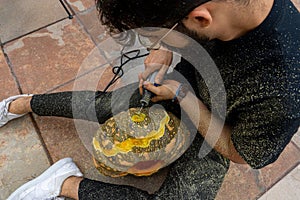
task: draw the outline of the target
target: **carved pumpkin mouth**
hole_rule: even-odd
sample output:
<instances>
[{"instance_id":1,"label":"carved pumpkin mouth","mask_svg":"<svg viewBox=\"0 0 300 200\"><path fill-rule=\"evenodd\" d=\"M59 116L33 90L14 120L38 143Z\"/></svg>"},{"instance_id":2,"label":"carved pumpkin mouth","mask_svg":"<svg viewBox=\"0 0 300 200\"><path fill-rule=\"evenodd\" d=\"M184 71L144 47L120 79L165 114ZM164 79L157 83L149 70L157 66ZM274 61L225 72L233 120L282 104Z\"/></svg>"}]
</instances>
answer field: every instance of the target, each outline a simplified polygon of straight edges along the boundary
<instances>
[{"instance_id":1,"label":"carved pumpkin mouth","mask_svg":"<svg viewBox=\"0 0 300 200\"><path fill-rule=\"evenodd\" d=\"M137 176L148 176L156 172L164 165L164 161L158 160L151 160L149 161L143 161L136 164L135 165L128 169L128 173L133 174Z\"/></svg>"},{"instance_id":2,"label":"carved pumpkin mouth","mask_svg":"<svg viewBox=\"0 0 300 200\"><path fill-rule=\"evenodd\" d=\"M94 158L93 157L95 167L96 167L99 172L104 175L112 177L120 177L128 175L126 174L131 174L137 176L149 176L155 173L160 169L161 169L164 164L165 164L164 161L158 160L143 161L136 164L128 169L127 172L118 171L107 166L102 163L101 163Z\"/></svg>"}]
</instances>

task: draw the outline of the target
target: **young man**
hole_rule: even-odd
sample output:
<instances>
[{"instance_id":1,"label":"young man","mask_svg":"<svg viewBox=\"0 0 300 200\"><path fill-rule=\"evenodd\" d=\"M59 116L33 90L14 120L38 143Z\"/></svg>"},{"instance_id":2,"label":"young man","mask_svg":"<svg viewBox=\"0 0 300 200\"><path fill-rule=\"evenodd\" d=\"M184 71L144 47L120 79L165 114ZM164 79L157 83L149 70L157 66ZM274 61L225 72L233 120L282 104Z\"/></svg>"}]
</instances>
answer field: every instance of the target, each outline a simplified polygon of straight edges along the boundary
<instances>
[{"instance_id":1,"label":"young man","mask_svg":"<svg viewBox=\"0 0 300 200\"><path fill-rule=\"evenodd\" d=\"M299 52L300 46L300 21L299 12L289 0L235 0L231 1L223 0L160 0L154 1L98 0L97 5L101 14L101 21L109 27L111 31L121 31L139 27L154 26L166 27L170 28L177 24L177 29L202 43L216 64L224 82L227 98L226 122L212 152L204 158L198 158L199 147L203 139L198 136L185 154L171 166L169 175L160 190L152 196L133 188L124 186L117 186L93 181L70 175L55 176L51 173L65 164L54 165L46 175L36 179L32 184L26 184L14 193L13 197L24 195L24 191L39 190L39 183L51 180L60 179L54 196L51 192L46 192L35 198L53 197L59 195L82 199L101 199L107 197L114 199L139 199L143 198L166 199L213 199L224 175L228 166L228 159L238 163L247 163L254 168L261 168L275 161L296 132L300 124L300 72L299 68L300 58ZM210 119L217 116L211 116L211 104L209 92L202 78L188 62L184 60L175 67L191 82L196 94L189 92L182 93L180 105L190 118L193 118L194 109L189 102L195 102L199 105L201 118L197 127L200 134L205 138ZM52 100L57 99L63 99L69 101L70 95L64 92L63 94L38 95L24 98L16 97L5 101L6 115L2 118L10 119L16 117L11 113L22 114L32 111L40 115L50 115L72 117L72 112L68 106L57 106ZM146 88L157 95L152 101L171 100L180 84L174 80L166 80L159 88L147 83L143 83ZM109 100L103 93L100 97L99 109ZM167 65L171 55L165 54L159 63ZM140 76L141 84L150 71L158 70L150 68ZM107 113L100 112L98 119L106 120ZM29 192L25 192L28 197L35 197ZM151 55L159 53L161 51L154 51ZM59 100L55 103L60 104Z\"/></svg>"}]
</instances>

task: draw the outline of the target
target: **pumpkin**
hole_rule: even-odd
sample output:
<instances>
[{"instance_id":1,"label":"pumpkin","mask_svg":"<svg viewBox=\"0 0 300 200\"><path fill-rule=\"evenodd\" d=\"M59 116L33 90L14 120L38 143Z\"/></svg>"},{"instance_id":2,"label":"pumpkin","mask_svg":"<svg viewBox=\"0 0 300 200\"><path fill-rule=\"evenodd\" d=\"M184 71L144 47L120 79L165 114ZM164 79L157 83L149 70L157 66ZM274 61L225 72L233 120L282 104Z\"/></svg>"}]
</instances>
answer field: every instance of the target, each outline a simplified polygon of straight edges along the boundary
<instances>
[{"instance_id":1,"label":"pumpkin","mask_svg":"<svg viewBox=\"0 0 300 200\"><path fill-rule=\"evenodd\" d=\"M186 126L176 116L171 113L166 111L161 107L153 107L149 108L145 108L138 114L139 108L131 108L127 111L121 112L109 119L103 124L100 125L100 127L93 138L93 156L95 165L99 172L107 176L116 177L124 176L128 174L132 174L138 176L147 176L154 173L173 162L187 149L190 143L190 133Z\"/></svg>"}]
</instances>

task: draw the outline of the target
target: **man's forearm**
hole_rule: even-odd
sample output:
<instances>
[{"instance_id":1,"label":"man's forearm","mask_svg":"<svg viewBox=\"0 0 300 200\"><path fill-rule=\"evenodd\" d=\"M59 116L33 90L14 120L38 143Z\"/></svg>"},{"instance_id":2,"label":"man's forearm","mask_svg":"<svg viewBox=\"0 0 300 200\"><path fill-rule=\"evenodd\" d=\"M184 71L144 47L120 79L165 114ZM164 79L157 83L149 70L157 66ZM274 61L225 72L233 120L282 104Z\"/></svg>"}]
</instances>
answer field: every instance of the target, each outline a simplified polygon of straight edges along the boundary
<instances>
[{"instance_id":1,"label":"man's forearm","mask_svg":"<svg viewBox=\"0 0 300 200\"><path fill-rule=\"evenodd\" d=\"M213 148L220 153L225 157L236 163L245 164L247 163L244 160L239 154L235 148L231 139L231 127L225 124L225 125L218 119L214 116L212 114L202 102L194 95L190 92L188 92L185 98L183 98L181 102L181 106L185 111L198 129L200 133ZM198 105L199 112L195 112L195 105ZM210 128L210 135L213 131L214 136L209 135L208 131ZM217 132L221 132L218 135ZM213 137L217 135L217 138Z\"/></svg>"}]
</instances>

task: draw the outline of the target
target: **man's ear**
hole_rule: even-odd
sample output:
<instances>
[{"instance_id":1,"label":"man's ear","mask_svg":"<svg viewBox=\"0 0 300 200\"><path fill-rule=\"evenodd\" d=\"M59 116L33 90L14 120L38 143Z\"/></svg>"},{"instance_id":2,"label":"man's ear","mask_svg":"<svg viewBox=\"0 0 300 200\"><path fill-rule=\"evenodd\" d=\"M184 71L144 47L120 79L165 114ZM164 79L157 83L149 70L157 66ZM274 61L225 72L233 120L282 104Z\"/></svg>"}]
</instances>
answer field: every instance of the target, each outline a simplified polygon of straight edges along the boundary
<instances>
[{"instance_id":1,"label":"man's ear","mask_svg":"<svg viewBox=\"0 0 300 200\"><path fill-rule=\"evenodd\" d=\"M199 6L189 13L188 18L190 20L194 23L195 23L202 28L205 28L209 26L212 22L212 17L210 11L206 8L202 6Z\"/></svg>"}]
</instances>

